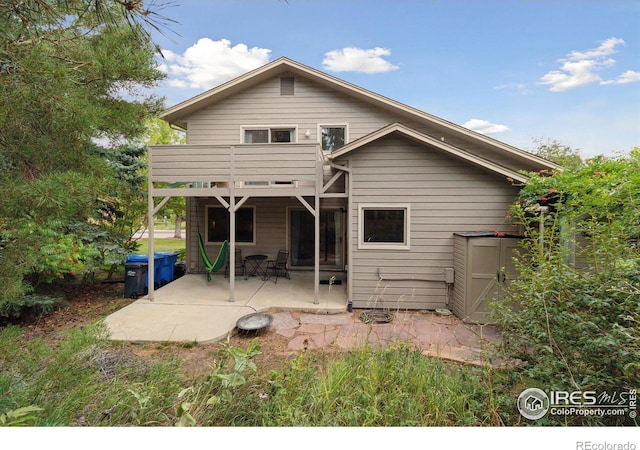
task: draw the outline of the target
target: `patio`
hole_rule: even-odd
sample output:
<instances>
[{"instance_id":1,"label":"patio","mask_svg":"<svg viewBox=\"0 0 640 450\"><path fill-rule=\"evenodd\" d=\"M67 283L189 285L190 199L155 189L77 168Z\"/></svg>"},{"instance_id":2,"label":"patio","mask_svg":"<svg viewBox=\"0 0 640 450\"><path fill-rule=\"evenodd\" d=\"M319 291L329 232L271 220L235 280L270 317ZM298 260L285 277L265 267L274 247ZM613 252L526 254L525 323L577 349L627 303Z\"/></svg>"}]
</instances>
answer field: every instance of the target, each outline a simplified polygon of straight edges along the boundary
<instances>
[{"instance_id":1,"label":"patio","mask_svg":"<svg viewBox=\"0 0 640 450\"><path fill-rule=\"evenodd\" d=\"M237 277L235 281L236 301L229 302L229 281L221 274L214 275L208 284L205 275L186 275L156 290L154 301L144 297L108 316L105 320L112 340L139 342L187 342L210 343L224 339L235 327L237 320L244 315L274 309L299 311L324 314L333 314L345 312L347 308L347 298L345 285L320 285L319 304L314 304L313 272L291 272L291 279L280 277L276 283L270 280L264 281L259 277Z\"/></svg>"}]
</instances>

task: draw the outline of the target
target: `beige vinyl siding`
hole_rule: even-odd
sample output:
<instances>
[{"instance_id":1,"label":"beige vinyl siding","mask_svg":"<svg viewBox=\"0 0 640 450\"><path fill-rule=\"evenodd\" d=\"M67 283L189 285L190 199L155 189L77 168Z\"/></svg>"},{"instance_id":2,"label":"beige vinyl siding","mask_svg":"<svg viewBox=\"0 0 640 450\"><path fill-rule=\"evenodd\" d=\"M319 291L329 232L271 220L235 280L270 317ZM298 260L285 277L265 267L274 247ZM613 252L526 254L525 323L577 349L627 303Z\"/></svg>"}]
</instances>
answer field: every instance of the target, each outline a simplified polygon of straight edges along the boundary
<instances>
[{"instance_id":1,"label":"beige vinyl siding","mask_svg":"<svg viewBox=\"0 0 640 450\"><path fill-rule=\"evenodd\" d=\"M448 290L444 281L379 281L378 268L384 276L399 278L437 278L446 268L453 267L453 232L491 230L511 230L504 224L506 213L517 192L506 180L432 149L420 146L409 140L390 136L353 152L348 157L352 175L353 208L350 212L353 289L351 297L355 308L375 307L417 309L432 309L448 306ZM410 250L372 250L358 249L358 207L360 203L373 204L410 204Z\"/></svg>"},{"instance_id":2,"label":"beige vinyl siding","mask_svg":"<svg viewBox=\"0 0 640 450\"><path fill-rule=\"evenodd\" d=\"M187 138L189 144L202 144L233 145L241 142L241 126L264 126L297 125L297 143L318 142L318 124L349 124L349 141L351 141L391 123L397 121L401 118L378 108L373 108L365 102L357 100L299 77L295 77L295 96L280 96L280 77L275 77L252 88L225 99L201 111L195 113L189 118ZM311 133L309 139L304 136L306 129Z\"/></svg>"},{"instance_id":3,"label":"beige vinyl siding","mask_svg":"<svg viewBox=\"0 0 640 450\"><path fill-rule=\"evenodd\" d=\"M398 122L438 139L444 138L447 143L469 150L473 153L515 170L537 170L534 166L516 166L509 158L492 150L489 144L474 140L468 136L450 132L445 135L439 129L424 122L419 122L408 115L397 114L298 76L295 76L295 95L280 95L280 75L242 92L235 94L191 115L188 121L187 144L198 144L234 145L241 142L241 126L259 125L264 126L297 125L297 143L318 142L318 124L348 124L350 142L392 123ZM304 134L308 130L311 136L307 139Z\"/></svg>"}]
</instances>

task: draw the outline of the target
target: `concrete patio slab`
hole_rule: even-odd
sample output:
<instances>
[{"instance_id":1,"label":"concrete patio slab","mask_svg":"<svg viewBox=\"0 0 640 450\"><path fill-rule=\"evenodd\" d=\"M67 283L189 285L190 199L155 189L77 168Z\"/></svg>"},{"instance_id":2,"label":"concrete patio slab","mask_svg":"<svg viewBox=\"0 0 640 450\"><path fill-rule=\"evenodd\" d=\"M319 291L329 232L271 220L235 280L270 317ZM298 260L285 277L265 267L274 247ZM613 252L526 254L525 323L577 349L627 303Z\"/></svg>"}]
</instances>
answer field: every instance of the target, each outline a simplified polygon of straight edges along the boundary
<instances>
[{"instance_id":1,"label":"concrete patio slab","mask_svg":"<svg viewBox=\"0 0 640 450\"><path fill-rule=\"evenodd\" d=\"M156 290L153 301L146 296L112 314L105 319L112 340L121 340L137 342L190 342L207 343L222 340L234 329L238 319L247 314L274 309L306 311L315 313L332 314L345 312L348 304L344 286L320 286L319 302L314 304L313 272L292 273L291 280L282 277L277 283L251 277L247 280L240 277L235 280L235 300L230 302L229 280L216 273L208 283L204 275L186 275Z\"/></svg>"},{"instance_id":2,"label":"concrete patio slab","mask_svg":"<svg viewBox=\"0 0 640 450\"><path fill-rule=\"evenodd\" d=\"M205 276L187 275L157 290L153 302L144 297L105 318L113 339L140 342L184 342L213 343L224 339L234 330L238 319L244 315L262 311L270 311L273 318L269 331L288 339L287 350L324 349L348 350L364 346L385 347L401 341L408 343L427 355L472 364L483 364L487 359L490 343L499 342L501 336L495 327L466 324L455 316L442 317L430 311L395 311L390 323L364 323L361 318L362 311L347 312L347 300L345 287L321 285L319 303L313 303L313 273L292 273L292 279L280 278L277 283L254 278L235 280L236 294L234 303L229 300L229 281L222 276L215 276L209 284Z\"/></svg>"}]
</instances>

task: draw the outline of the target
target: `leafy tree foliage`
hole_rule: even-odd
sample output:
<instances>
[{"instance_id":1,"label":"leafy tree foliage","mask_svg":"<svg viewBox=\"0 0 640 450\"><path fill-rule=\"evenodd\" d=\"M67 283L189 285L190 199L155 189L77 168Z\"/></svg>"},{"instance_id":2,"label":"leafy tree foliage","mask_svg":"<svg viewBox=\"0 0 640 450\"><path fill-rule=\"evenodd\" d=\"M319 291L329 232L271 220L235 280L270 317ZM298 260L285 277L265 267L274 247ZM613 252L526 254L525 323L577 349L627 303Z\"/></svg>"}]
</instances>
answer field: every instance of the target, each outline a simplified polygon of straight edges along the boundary
<instances>
[{"instance_id":1,"label":"leafy tree foliage","mask_svg":"<svg viewBox=\"0 0 640 450\"><path fill-rule=\"evenodd\" d=\"M93 243L100 254L99 264L111 266L108 276L109 280L117 268L124 260L126 256L137 249L138 244L133 238L144 226L147 208L146 183L146 146L140 144L128 143L110 148L101 148L101 152L106 160L112 174L109 178L109 191L99 199L100 205L91 221L82 227L89 232L84 234L88 240Z\"/></svg>"},{"instance_id":2,"label":"leafy tree foliage","mask_svg":"<svg viewBox=\"0 0 640 450\"><path fill-rule=\"evenodd\" d=\"M159 119L155 118L148 121L147 126L147 132L145 136L145 143L148 145L157 145L184 144L186 140L184 133L178 131L170 127L168 123ZM174 238L181 238L181 225L186 216L186 202L184 197L172 197L163 208L163 213L174 217Z\"/></svg>"},{"instance_id":3,"label":"leafy tree foliage","mask_svg":"<svg viewBox=\"0 0 640 450\"><path fill-rule=\"evenodd\" d=\"M92 259L102 251L93 245L102 230L97 229L116 197L121 198L132 180L113 177L119 158L108 159L95 141L121 142L138 137L145 131L145 120L162 106L162 101L147 92L164 75L157 69L154 59L156 51L144 27L158 17L137 2L114 0L5 0L0 3L0 163L3 174L0 185L0 283L4 288L0 294L0 315L10 310L40 283L89 269Z\"/></svg>"},{"instance_id":4,"label":"leafy tree foliage","mask_svg":"<svg viewBox=\"0 0 640 450\"><path fill-rule=\"evenodd\" d=\"M534 153L567 169L579 169L583 164L583 160L578 151L566 145L562 144L556 140L548 140L546 143L541 140L534 140L538 147L534 150Z\"/></svg>"},{"instance_id":5,"label":"leafy tree foliage","mask_svg":"<svg viewBox=\"0 0 640 450\"><path fill-rule=\"evenodd\" d=\"M555 390L567 390L623 392L637 388L640 372L640 148L634 148L628 157L609 159L601 157L588 160L582 168L555 173L533 174L511 211L514 222L522 227L526 236L523 253L519 259L520 278L512 282L509 291L510 303L494 306L504 329L504 343L509 356L522 362L521 368L525 376L539 387ZM625 417L583 419L589 423L631 423L631 418Z\"/></svg>"}]
</instances>

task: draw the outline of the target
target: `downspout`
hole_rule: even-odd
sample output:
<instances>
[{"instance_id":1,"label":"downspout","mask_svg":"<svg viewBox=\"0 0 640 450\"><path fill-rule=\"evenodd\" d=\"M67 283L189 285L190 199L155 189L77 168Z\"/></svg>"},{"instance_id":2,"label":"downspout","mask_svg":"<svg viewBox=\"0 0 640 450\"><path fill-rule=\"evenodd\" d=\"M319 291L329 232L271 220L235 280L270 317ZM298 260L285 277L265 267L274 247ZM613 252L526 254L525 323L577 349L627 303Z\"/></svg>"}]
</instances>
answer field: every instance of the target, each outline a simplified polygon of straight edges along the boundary
<instances>
[{"instance_id":1,"label":"downspout","mask_svg":"<svg viewBox=\"0 0 640 450\"><path fill-rule=\"evenodd\" d=\"M347 196L348 205L347 206L347 213L345 222L346 230L347 263L346 265L347 273L347 286L348 304L347 306L348 312L352 312L353 308L352 292L353 292L352 258L353 258L352 240L351 223L352 225L351 216L353 207L351 178L352 170L348 167L335 164L331 158L327 161L331 167L345 172L347 176L346 180Z\"/></svg>"}]
</instances>

